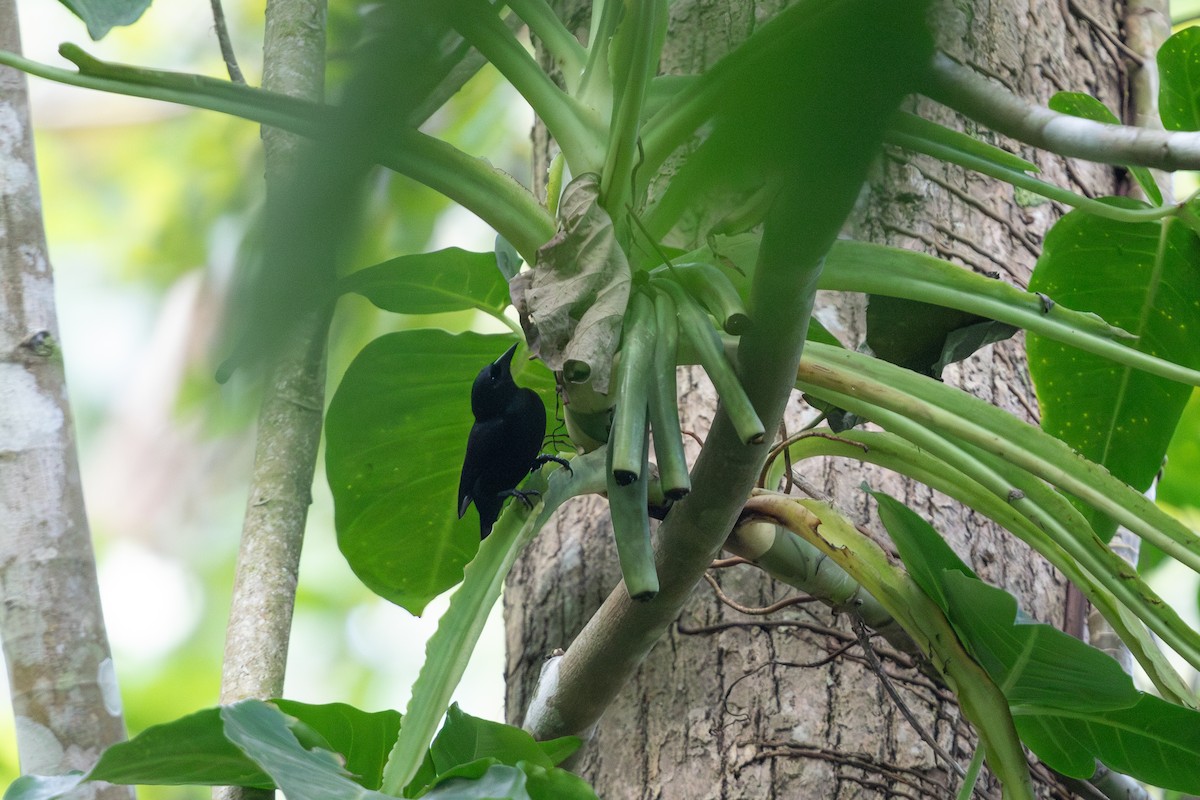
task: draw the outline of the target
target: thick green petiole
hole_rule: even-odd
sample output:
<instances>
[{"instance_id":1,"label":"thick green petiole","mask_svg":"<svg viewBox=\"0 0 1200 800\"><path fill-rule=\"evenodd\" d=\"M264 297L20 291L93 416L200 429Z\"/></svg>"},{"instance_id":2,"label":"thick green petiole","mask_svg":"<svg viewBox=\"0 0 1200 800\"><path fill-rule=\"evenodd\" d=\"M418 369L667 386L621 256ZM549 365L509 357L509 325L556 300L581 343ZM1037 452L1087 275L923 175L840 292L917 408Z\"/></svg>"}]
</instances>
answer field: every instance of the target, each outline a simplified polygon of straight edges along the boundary
<instances>
[{"instance_id":1,"label":"thick green petiole","mask_svg":"<svg viewBox=\"0 0 1200 800\"><path fill-rule=\"evenodd\" d=\"M653 372L655 344L655 321L653 304L645 292L635 291L630 298L624 322L620 355L616 370L616 408L609 440L613 475L619 486L636 482L642 473L645 453L644 435L647 422L647 404Z\"/></svg>"},{"instance_id":2,"label":"thick green petiole","mask_svg":"<svg viewBox=\"0 0 1200 800\"><path fill-rule=\"evenodd\" d=\"M655 341L653 371L649 396L649 413L656 456L664 495L671 500L681 499L690 492L690 479L683 449L677 401L676 365L678 342L678 328L677 313L674 303L668 295L658 292L654 299L655 323L657 337Z\"/></svg>"},{"instance_id":3,"label":"thick green petiole","mask_svg":"<svg viewBox=\"0 0 1200 800\"><path fill-rule=\"evenodd\" d=\"M720 323L725 332L734 335L741 335L749 329L751 321L741 297L731 280L719 267L707 262L692 262L659 267L652 271L653 276L676 280Z\"/></svg>"},{"instance_id":4,"label":"thick green petiole","mask_svg":"<svg viewBox=\"0 0 1200 800\"><path fill-rule=\"evenodd\" d=\"M670 295L676 306L679 326L684 338L694 351L720 396L721 406L728 415L740 439L747 444L757 444L763 442L765 429L725 352L720 336L708 316L675 281L654 278L652 285Z\"/></svg>"},{"instance_id":5,"label":"thick green petiole","mask_svg":"<svg viewBox=\"0 0 1200 800\"><path fill-rule=\"evenodd\" d=\"M612 460L615 454L611 442L608 451L610 468L606 470L611 521L622 574L630 598L634 600L650 600L658 593L659 585L650 535L648 504L649 487L648 448L649 430L644 424L640 433L643 457L639 470L640 477L632 483L621 484L615 479Z\"/></svg>"}]
</instances>

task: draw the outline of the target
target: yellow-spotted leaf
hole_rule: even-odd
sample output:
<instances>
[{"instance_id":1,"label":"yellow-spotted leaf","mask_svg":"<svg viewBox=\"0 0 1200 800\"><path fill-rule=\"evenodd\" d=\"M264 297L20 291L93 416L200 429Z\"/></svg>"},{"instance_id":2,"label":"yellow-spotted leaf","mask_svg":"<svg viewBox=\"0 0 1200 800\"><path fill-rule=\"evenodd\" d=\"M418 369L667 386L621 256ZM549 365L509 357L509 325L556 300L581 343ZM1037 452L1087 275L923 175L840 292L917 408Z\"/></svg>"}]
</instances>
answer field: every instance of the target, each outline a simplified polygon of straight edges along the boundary
<instances>
[{"instance_id":1,"label":"yellow-spotted leaf","mask_svg":"<svg viewBox=\"0 0 1200 800\"><path fill-rule=\"evenodd\" d=\"M1116 223L1076 210L1059 221L1046 238L1045 247L1030 282L1030 289L1075 310L1092 312L1137 336L1134 348L1191 368L1200 366L1200 244L1193 232L1179 223ZM1127 367L1030 333L1027 341L1030 369L1035 384L1044 429L1141 492L1148 487L1159 467L1192 388ZM1089 512L1089 518L1103 538L1112 535L1115 523ZM1113 204L1134 205L1134 200L1112 199Z\"/></svg>"}]
</instances>

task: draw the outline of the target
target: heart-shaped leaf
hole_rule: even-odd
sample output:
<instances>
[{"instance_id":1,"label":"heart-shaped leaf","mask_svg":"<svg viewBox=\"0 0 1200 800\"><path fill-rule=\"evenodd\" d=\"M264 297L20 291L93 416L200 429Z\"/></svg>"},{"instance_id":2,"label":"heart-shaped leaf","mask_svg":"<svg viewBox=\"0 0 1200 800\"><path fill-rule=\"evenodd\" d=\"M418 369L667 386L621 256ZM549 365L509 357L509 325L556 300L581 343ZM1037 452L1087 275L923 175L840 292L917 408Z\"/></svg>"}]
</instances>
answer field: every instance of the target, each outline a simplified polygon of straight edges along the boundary
<instances>
[{"instance_id":1,"label":"heart-shaped leaf","mask_svg":"<svg viewBox=\"0 0 1200 800\"><path fill-rule=\"evenodd\" d=\"M414 330L387 334L368 344L349 367L331 402L326 423L326 470L334 498L339 547L360 579L376 593L418 615L432 598L461 581L463 567L478 548L479 530L474 514L457 519L457 487L471 421L470 390L478 371L512 345L513 337L467 333L454 335L438 330ZM548 372L538 365L514 363L514 378L553 402L553 382Z\"/></svg>"}]
</instances>

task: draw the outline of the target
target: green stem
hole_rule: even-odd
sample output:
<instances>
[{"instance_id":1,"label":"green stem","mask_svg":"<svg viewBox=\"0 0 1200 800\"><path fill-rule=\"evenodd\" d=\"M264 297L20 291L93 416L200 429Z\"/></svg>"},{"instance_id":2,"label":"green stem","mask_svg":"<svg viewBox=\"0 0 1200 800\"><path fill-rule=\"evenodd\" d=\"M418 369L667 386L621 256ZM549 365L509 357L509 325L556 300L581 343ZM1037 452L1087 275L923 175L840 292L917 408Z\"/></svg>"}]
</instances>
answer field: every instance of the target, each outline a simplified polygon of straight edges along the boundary
<instances>
[{"instance_id":1,"label":"green stem","mask_svg":"<svg viewBox=\"0 0 1200 800\"><path fill-rule=\"evenodd\" d=\"M645 402L643 397L641 418L642 426L638 433L641 457L638 476L635 481L622 484L616 477L616 450L611 441L607 451L609 460L606 476L610 514L619 563L628 596L635 601L649 601L657 595L660 587L651 540L648 509L649 490L648 445L648 429L646 425Z\"/></svg>"},{"instance_id":2,"label":"green stem","mask_svg":"<svg viewBox=\"0 0 1200 800\"><path fill-rule=\"evenodd\" d=\"M527 24L531 33L539 38L542 44L557 61L561 69L569 91L573 91L578 84L588 54L586 50L565 26L545 0L508 0L507 5L522 20Z\"/></svg>"},{"instance_id":3,"label":"green stem","mask_svg":"<svg viewBox=\"0 0 1200 800\"><path fill-rule=\"evenodd\" d=\"M655 347L655 316L652 301L643 291L635 291L630 299L622 330L622 341L616 371L616 406L609 442L614 480L623 486L636 481L641 474L645 448L644 437L647 421L647 404L650 390L649 385L654 375L652 367Z\"/></svg>"},{"instance_id":4,"label":"green stem","mask_svg":"<svg viewBox=\"0 0 1200 800\"><path fill-rule=\"evenodd\" d=\"M574 175L598 171L603 161L603 137L597 117L580 103L557 87L499 18L492 7L482 0L456 0L445 7L455 28L492 63L527 101L559 144Z\"/></svg>"},{"instance_id":5,"label":"green stem","mask_svg":"<svg viewBox=\"0 0 1200 800\"><path fill-rule=\"evenodd\" d=\"M962 783L956 796L956 800L969 800L973 793L984 761L984 752L983 748L977 748L973 754Z\"/></svg>"},{"instance_id":6,"label":"green stem","mask_svg":"<svg viewBox=\"0 0 1200 800\"><path fill-rule=\"evenodd\" d=\"M649 411L656 455L664 494L672 500L680 500L689 493L691 486L682 440L678 409L676 368L678 347L678 322L675 307L669 296L657 292L654 299L656 337L653 370L650 389Z\"/></svg>"},{"instance_id":7,"label":"green stem","mask_svg":"<svg viewBox=\"0 0 1200 800\"><path fill-rule=\"evenodd\" d=\"M847 431L837 436L811 435L798 440L790 447L794 460L823 456L848 458L877 465L924 484L983 514L1030 545L1075 584L1113 627L1149 675L1161 694L1184 705L1194 705L1187 687L1158 651L1157 646L1139 623L1127 621L1117 600L1117 596L1140 618L1153 614L1158 602L1149 602L1139 586L1130 588L1116 575L1125 568L1114 553L1104 554L1084 544L1092 538L1085 519L1062 496L1034 479L1023 483L1027 497L1014 501L1006 494L1014 485L1015 474L1006 474L997 482L995 468L1004 469L993 460L990 468L982 464L978 453L973 457L960 446L924 430L920 425L891 414L886 417L888 432ZM865 415L874 419L878 409L868 409ZM1180 638L1168 633L1170 643Z\"/></svg>"},{"instance_id":8,"label":"green stem","mask_svg":"<svg viewBox=\"0 0 1200 800\"><path fill-rule=\"evenodd\" d=\"M811 357L803 370L802 380L851 394L886 409L918 416L923 423L981 448L1077 496L1196 571L1200 572L1200 540L1185 526L1162 511L1140 493L1115 478L1100 466L1083 458L1063 442L966 393L880 360L839 348L810 342Z\"/></svg>"},{"instance_id":9,"label":"green stem","mask_svg":"<svg viewBox=\"0 0 1200 800\"><path fill-rule=\"evenodd\" d=\"M0 63L56 82L113 93L147 98L224 113L319 140L331 137L336 121L336 107L306 102L266 91L201 76L158 71L101 62L69 48L71 58L88 65L89 73L69 71L31 61L9 52L0 51ZM537 249L556 232L556 222L527 190L506 174L444 142L414 130L406 130L388 149L373 154L377 163L416 180L458 202L497 230L532 264L536 259ZM90 71L98 66L101 74Z\"/></svg>"},{"instance_id":10,"label":"green stem","mask_svg":"<svg viewBox=\"0 0 1200 800\"><path fill-rule=\"evenodd\" d=\"M885 141L912 151L924 154L980 172L1042 196L1088 212L1100 217L1122 222L1138 222L1153 221L1176 215L1178 211L1175 206L1170 206L1135 209L1116 207L1045 182L1019 171L942 144L891 129L885 136Z\"/></svg>"},{"instance_id":11,"label":"green stem","mask_svg":"<svg viewBox=\"0 0 1200 800\"><path fill-rule=\"evenodd\" d=\"M597 112L601 118L611 118L612 106L612 84L609 73L608 51L611 39L619 21L622 5L618 0L594 0L588 35L588 55L579 86L577 96L580 101Z\"/></svg>"},{"instance_id":12,"label":"green stem","mask_svg":"<svg viewBox=\"0 0 1200 800\"><path fill-rule=\"evenodd\" d=\"M661 0L644 0L632 7L614 40L614 53L628 54L628 62L609 65L617 72L618 80L613 88L615 107L609 130L608 148L601 176L601 202L614 221L623 219L625 210L634 192L633 177L639 131L647 87L657 68L661 39L659 33L666 23L667 7Z\"/></svg>"},{"instance_id":13,"label":"green stem","mask_svg":"<svg viewBox=\"0 0 1200 800\"><path fill-rule=\"evenodd\" d=\"M1076 348L1155 375L1200 387L1200 372L1151 355L1113 340L1119 337L1136 338L1133 334L1107 324L1097 316L1073 311L1056 304L1048 309L1037 295L1022 291L1000 281L987 279L922 253L860 242L840 241L831 249L820 283L821 290L851 291L910 299L965 311L1014 325Z\"/></svg>"},{"instance_id":14,"label":"green stem","mask_svg":"<svg viewBox=\"0 0 1200 800\"><path fill-rule=\"evenodd\" d=\"M720 406L729 417L744 444L760 444L765 434L765 428L725 351L720 337L706 313L700 309L683 288L673 281L664 278L654 280L653 285L670 296L676 308L682 336L690 345L717 391L721 402Z\"/></svg>"},{"instance_id":15,"label":"green stem","mask_svg":"<svg viewBox=\"0 0 1200 800\"><path fill-rule=\"evenodd\" d=\"M556 470L550 476L542 500L526 518L512 510L524 511L516 502L500 517L489 537L482 542L475 557L465 568L463 581L454 592L435 632L426 645L426 659L414 684L401 731L383 770L381 791L397 797L415 776L426 755L428 747L467 665L491 609L499 597L505 579L522 550L537 534L557 508L570 497L595 491L603 484L604 453L595 453L572 459L572 471Z\"/></svg>"},{"instance_id":16,"label":"green stem","mask_svg":"<svg viewBox=\"0 0 1200 800\"><path fill-rule=\"evenodd\" d=\"M1077 572L1059 555L1064 551L1086 567L1088 572L1192 664L1200 664L1200 642L1188 626L1118 559L1083 523L1068 531L1061 520L1073 518L1061 506L1049 514L1042 506L1052 502L1052 492L1023 470L1002 467L1005 461L955 443L940 424L948 414L921 402L903 404L880 395L892 393L890 389L861 374L829 374L824 363L816 369L801 369L804 377L797 385L806 391L871 420L905 438L981 484L994 495L1026 510L1025 517L1037 520L1049 533L1054 545L1024 525L1009 529L1015 534L1035 533L1027 542L1066 572ZM822 348L809 342L809 353ZM1122 623L1113 610L1117 628ZM847 382L854 384L849 392Z\"/></svg>"}]
</instances>

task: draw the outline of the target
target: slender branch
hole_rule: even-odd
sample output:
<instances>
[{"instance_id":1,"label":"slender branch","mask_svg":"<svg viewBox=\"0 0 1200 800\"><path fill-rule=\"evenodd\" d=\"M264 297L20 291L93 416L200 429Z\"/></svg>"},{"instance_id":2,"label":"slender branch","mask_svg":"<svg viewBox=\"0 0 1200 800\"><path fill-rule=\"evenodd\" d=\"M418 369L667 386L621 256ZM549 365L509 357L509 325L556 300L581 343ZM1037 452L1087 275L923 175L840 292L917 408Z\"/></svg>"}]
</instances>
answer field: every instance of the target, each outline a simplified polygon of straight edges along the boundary
<instances>
[{"instance_id":1,"label":"slender branch","mask_svg":"<svg viewBox=\"0 0 1200 800\"><path fill-rule=\"evenodd\" d=\"M237 61L230 37L221 0L211 0L211 5L214 22L214 27L221 53L229 75L232 82L245 85L246 81Z\"/></svg>"},{"instance_id":2,"label":"slender branch","mask_svg":"<svg viewBox=\"0 0 1200 800\"><path fill-rule=\"evenodd\" d=\"M871 670L875 673L884 689L894 704L915 731L946 764L954 772L961 777L965 777L966 771L938 742L918 720L894 687L875 653L870 641L870 635L860 617L853 617L852 624L858 643Z\"/></svg>"},{"instance_id":3,"label":"slender branch","mask_svg":"<svg viewBox=\"0 0 1200 800\"><path fill-rule=\"evenodd\" d=\"M238 557L222 673L221 702L229 703L248 698L268 699L282 695L300 559L324 410L325 358L330 312L323 307L310 312L293 328L271 374L260 412L254 465ZM281 94L320 102L324 93L326 0L267 0L264 42L264 86ZM277 224L278 212L300 167L302 139L281 129L263 128L266 161L267 225ZM235 787L214 789L214 798L270 798L273 793Z\"/></svg>"},{"instance_id":4,"label":"slender branch","mask_svg":"<svg viewBox=\"0 0 1200 800\"><path fill-rule=\"evenodd\" d=\"M924 93L931 98L998 132L1039 148L1065 156L1078 157L1109 164L1130 164L1167 170L1200 169L1200 132L1169 132L1101 123L1058 113L1032 103L1012 93L997 82L987 78L939 53L933 59Z\"/></svg>"}]
</instances>

